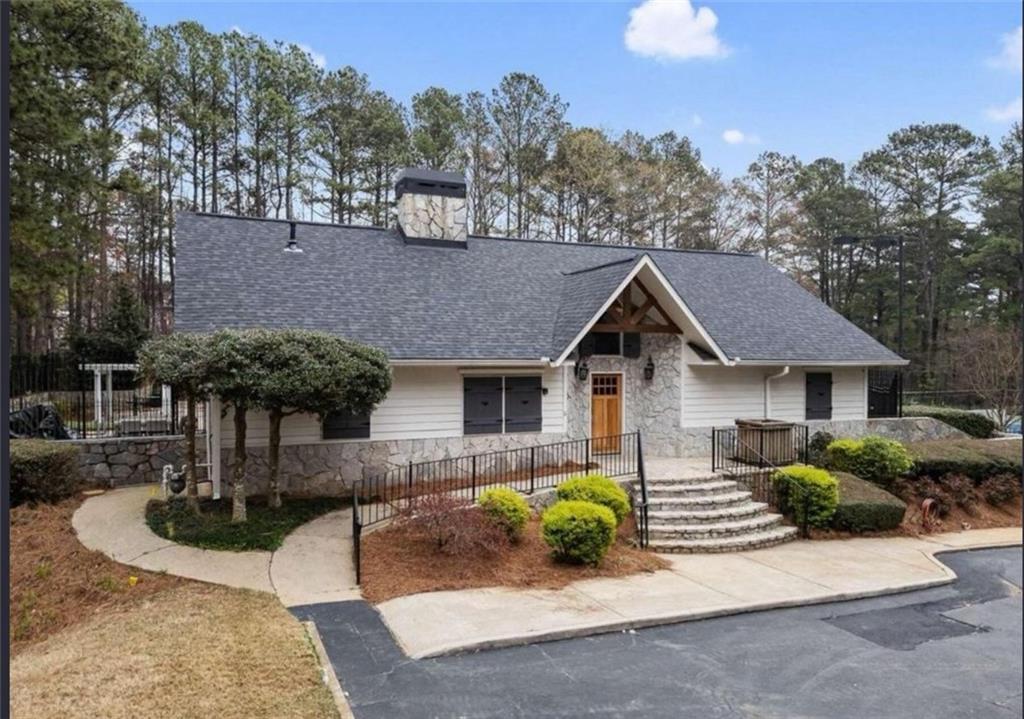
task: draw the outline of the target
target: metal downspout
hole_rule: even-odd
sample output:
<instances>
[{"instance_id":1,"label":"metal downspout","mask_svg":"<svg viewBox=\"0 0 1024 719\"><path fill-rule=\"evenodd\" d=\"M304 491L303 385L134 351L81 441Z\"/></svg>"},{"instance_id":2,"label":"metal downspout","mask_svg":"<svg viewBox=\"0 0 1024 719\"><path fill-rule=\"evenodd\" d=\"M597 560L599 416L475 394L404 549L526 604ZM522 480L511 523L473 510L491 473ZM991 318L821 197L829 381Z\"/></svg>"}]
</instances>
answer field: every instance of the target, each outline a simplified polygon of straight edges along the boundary
<instances>
[{"instance_id":1,"label":"metal downspout","mask_svg":"<svg viewBox=\"0 0 1024 719\"><path fill-rule=\"evenodd\" d=\"M779 373L765 376L764 397L764 418L766 419L770 418L771 402L771 398L770 389L772 380L782 378L788 375L790 371L790 366L786 365Z\"/></svg>"}]
</instances>

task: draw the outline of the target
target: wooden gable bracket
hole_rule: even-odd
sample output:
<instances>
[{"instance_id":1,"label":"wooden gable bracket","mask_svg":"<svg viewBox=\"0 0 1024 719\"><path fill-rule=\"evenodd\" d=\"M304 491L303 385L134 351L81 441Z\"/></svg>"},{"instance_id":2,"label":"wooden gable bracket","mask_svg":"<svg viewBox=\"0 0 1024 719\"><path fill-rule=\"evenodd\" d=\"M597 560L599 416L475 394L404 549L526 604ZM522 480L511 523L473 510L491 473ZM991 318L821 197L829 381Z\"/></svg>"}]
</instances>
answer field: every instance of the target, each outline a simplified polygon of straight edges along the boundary
<instances>
[{"instance_id":1,"label":"wooden gable bracket","mask_svg":"<svg viewBox=\"0 0 1024 719\"><path fill-rule=\"evenodd\" d=\"M608 309L591 330L601 332L629 332L682 334L682 332L665 311L655 297L649 293L640 281L633 283L643 296L643 301L638 307L634 307L631 298L631 286L627 287ZM652 310L656 311L658 318L648 316Z\"/></svg>"}]
</instances>

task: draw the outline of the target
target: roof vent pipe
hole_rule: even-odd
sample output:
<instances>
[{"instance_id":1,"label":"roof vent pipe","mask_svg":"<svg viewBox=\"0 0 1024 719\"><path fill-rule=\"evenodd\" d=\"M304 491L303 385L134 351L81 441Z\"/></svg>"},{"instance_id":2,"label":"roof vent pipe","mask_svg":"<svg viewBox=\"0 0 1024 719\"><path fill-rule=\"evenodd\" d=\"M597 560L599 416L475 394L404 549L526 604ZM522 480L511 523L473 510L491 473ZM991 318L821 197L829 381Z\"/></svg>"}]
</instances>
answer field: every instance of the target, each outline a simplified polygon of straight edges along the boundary
<instances>
[{"instance_id":1,"label":"roof vent pipe","mask_svg":"<svg viewBox=\"0 0 1024 719\"><path fill-rule=\"evenodd\" d=\"M291 253L301 253L304 251L298 245L296 238L296 222L293 221L288 224L290 224L289 239L284 251Z\"/></svg>"}]
</instances>

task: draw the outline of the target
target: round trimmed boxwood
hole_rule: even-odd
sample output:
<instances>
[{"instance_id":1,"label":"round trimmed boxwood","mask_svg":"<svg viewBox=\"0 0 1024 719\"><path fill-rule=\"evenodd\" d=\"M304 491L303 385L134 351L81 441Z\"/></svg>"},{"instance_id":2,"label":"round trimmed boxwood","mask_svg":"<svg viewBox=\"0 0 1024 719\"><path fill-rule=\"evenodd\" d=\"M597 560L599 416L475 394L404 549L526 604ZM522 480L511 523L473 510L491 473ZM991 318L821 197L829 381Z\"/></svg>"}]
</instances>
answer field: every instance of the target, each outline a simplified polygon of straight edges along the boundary
<instances>
[{"instance_id":1,"label":"round trimmed boxwood","mask_svg":"<svg viewBox=\"0 0 1024 719\"><path fill-rule=\"evenodd\" d=\"M822 527L827 525L835 512L839 501L838 481L826 470L804 465L794 465L781 468L772 475L772 483L779 509L785 514L793 517L798 525L803 526L806 520L807 526Z\"/></svg>"},{"instance_id":2,"label":"round trimmed boxwood","mask_svg":"<svg viewBox=\"0 0 1024 719\"><path fill-rule=\"evenodd\" d=\"M12 506L24 503L55 503L73 495L81 482L78 463L79 447L73 444L53 440L33 439L18 439L10 441L10 500Z\"/></svg>"},{"instance_id":3,"label":"round trimmed boxwood","mask_svg":"<svg viewBox=\"0 0 1024 719\"><path fill-rule=\"evenodd\" d=\"M905 502L874 484L853 475L837 471L835 475L839 485L839 502L831 521L833 526L838 529L851 532L868 532L895 530L902 522L906 508Z\"/></svg>"},{"instance_id":4,"label":"round trimmed boxwood","mask_svg":"<svg viewBox=\"0 0 1024 719\"><path fill-rule=\"evenodd\" d=\"M828 445L827 459L830 469L849 473L884 487L889 485L899 476L909 471L913 467L913 462L905 447L898 441L877 436L868 436L861 439L839 439Z\"/></svg>"},{"instance_id":5,"label":"round trimmed boxwood","mask_svg":"<svg viewBox=\"0 0 1024 719\"><path fill-rule=\"evenodd\" d=\"M555 559L568 562L597 565L606 554L614 541L617 525L614 513L609 508L591 502L572 500L558 501L542 514L542 538L552 548Z\"/></svg>"},{"instance_id":6,"label":"round trimmed boxwood","mask_svg":"<svg viewBox=\"0 0 1024 719\"><path fill-rule=\"evenodd\" d=\"M631 507L628 495L618 484L604 475L596 474L589 474L572 477L557 486L555 491L558 500L576 500L590 502L604 506L613 512L617 524L621 524L628 515Z\"/></svg>"},{"instance_id":7,"label":"round trimmed boxwood","mask_svg":"<svg viewBox=\"0 0 1024 719\"><path fill-rule=\"evenodd\" d=\"M478 502L485 515L493 522L501 527L513 541L518 539L530 516L530 507L524 498L514 490L507 487L495 487L485 490L479 497Z\"/></svg>"}]
</instances>

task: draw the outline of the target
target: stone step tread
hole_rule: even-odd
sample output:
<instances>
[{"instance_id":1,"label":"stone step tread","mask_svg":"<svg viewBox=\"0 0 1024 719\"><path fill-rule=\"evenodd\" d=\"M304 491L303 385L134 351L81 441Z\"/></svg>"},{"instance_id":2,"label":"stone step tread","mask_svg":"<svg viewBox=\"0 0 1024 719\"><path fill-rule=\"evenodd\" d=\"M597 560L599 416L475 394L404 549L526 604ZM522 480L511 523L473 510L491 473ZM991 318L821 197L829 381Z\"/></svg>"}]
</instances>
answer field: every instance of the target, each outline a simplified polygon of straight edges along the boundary
<instances>
[{"instance_id":1,"label":"stone step tread","mask_svg":"<svg viewBox=\"0 0 1024 719\"><path fill-rule=\"evenodd\" d=\"M648 497L648 504L654 504L684 507L718 505L726 506L733 505L749 500L752 495L750 491L737 491L717 494L711 494L692 497L660 497L654 498Z\"/></svg>"},{"instance_id":2,"label":"stone step tread","mask_svg":"<svg viewBox=\"0 0 1024 719\"><path fill-rule=\"evenodd\" d=\"M730 479L722 474L708 472L708 474L696 476L670 477L671 476L652 477L648 476L646 479L648 486L664 484L697 484L725 479Z\"/></svg>"},{"instance_id":3,"label":"stone step tread","mask_svg":"<svg viewBox=\"0 0 1024 719\"><path fill-rule=\"evenodd\" d=\"M658 520L667 521L681 520L686 521L697 521L735 517L752 516L766 512L768 508L767 503L750 502L744 505L712 509L690 510L648 510L648 517L650 521Z\"/></svg>"},{"instance_id":4,"label":"stone step tread","mask_svg":"<svg viewBox=\"0 0 1024 719\"><path fill-rule=\"evenodd\" d=\"M655 494L678 492L694 493L701 492L705 492L712 493L718 491L729 489L736 489L737 483L733 480L719 480L699 483L661 483L648 486L648 496Z\"/></svg>"},{"instance_id":5,"label":"stone step tread","mask_svg":"<svg viewBox=\"0 0 1024 719\"><path fill-rule=\"evenodd\" d=\"M702 524L689 524L674 522L650 521L649 530L653 533L686 535L691 534L734 534L745 530L750 531L757 531L781 524L782 516L778 514L764 514L757 516L735 520Z\"/></svg>"},{"instance_id":6,"label":"stone step tread","mask_svg":"<svg viewBox=\"0 0 1024 719\"><path fill-rule=\"evenodd\" d=\"M796 527L782 526L767 530L746 534L714 538L698 539L650 539L649 546L654 549L712 551L726 549L741 549L761 546L765 544L781 542L796 537L798 531Z\"/></svg>"}]
</instances>

